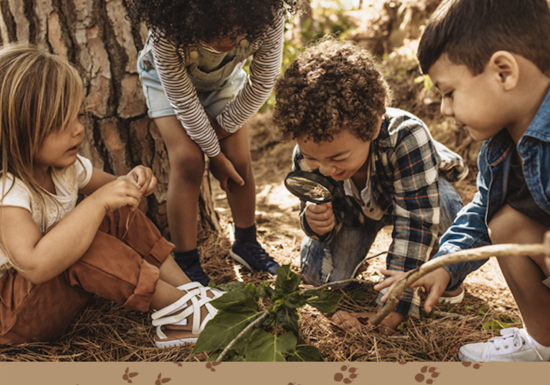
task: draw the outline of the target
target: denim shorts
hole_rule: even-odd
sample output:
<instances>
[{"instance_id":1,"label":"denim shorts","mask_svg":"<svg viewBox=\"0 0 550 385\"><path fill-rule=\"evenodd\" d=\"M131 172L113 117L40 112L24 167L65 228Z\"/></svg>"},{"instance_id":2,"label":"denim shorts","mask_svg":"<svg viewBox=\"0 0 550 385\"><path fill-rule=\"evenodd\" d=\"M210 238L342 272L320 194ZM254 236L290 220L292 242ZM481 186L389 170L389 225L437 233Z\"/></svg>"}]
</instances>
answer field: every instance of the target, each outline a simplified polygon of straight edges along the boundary
<instances>
[{"instance_id":1,"label":"denim shorts","mask_svg":"<svg viewBox=\"0 0 550 385\"><path fill-rule=\"evenodd\" d=\"M137 68L147 105L148 109L148 115L151 119L176 115L166 95L155 66L153 55L148 42L140 53L137 62ZM234 69L229 78L215 89L203 92L199 89L196 89L200 102L209 116L214 117L220 114L228 103L235 98L245 84L247 79L247 75L240 65Z\"/></svg>"},{"instance_id":2,"label":"denim shorts","mask_svg":"<svg viewBox=\"0 0 550 385\"><path fill-rule=\"evenodd\" d=\"M148 115L151 119L175 115L175 112L172 107L166 96L155 67L154 66L154 60L151 52L145 50L140 53L137 64L138 72L142 86L148 109Z\"/></svg>"}]
</instances>

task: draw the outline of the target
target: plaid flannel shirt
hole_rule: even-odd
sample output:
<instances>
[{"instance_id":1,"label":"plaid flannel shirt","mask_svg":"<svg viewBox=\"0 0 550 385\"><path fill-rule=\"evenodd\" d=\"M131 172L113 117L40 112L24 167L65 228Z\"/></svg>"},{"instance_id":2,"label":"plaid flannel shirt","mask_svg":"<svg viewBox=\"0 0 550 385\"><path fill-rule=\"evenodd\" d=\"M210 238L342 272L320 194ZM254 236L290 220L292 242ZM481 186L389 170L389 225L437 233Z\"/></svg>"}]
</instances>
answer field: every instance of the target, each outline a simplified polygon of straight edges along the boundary
<instances>
[{"instance_id":1,"label":"plaid flannel shirt","mask_svg":"<svg viewBox=\"0 0 550 385\"><path fill-rule=\"evenodd\" d=\"M368 161L372 162L371 186L374 198L385 214L383 220L393 225L392 240L386 260L388 270L409 271L422 265L429 257L439 232L440 209L439 205L438 174L442 174L451 182L463 179L467 174L468 170L462 158L433 139L424 123L417 117L405 111L393 108L387 108L378 137L372 141ZM304 215L305 202L302 201L300 216L301 226L306 235L327 245L344 225L361 226L365 219L362 207L352 197L346 196L347 204L333 204L336 224L332 231L320 237L311 230ZM400 302L396 310L401 313L420 316L420 302L418 297L413 303L411 291ZM318 172L309 168L296 146L293 169ZM339 183L343 191L343 182Z\"/></svg>"}]
</instances>

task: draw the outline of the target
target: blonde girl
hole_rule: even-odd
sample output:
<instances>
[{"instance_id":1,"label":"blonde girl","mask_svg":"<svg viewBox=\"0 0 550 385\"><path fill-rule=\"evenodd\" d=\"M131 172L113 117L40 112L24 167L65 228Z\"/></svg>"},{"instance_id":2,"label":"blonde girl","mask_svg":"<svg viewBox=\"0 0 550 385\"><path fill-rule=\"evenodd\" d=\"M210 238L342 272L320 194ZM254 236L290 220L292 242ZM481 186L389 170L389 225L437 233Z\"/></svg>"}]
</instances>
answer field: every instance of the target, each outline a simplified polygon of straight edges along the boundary
<instances>
[{"instance_id":1,"label":"blonde girl","mask_svg":"<svg viewBox=\"0 0 550 385\"><path fill-rule=\"evenodd\" d=\"M129 308L146 312L152 309L161 309L151 315L157 330L155 342L158 347L174 346L195 341L205 324L217 312L208 302L221 293L191 282L170 256L173 245L160 236L159 230L137 209L141 199L154 191L156 180L150 169L139 165L124 176L119 178L92 167L90 160L79 155L78 151L84 139L83 112L84 92L77 71L60 58L25 45L9 45L0 48L0 148L2 161L0 179L0 344L55 340L61 337L71 320L93 294L118 302ZM78 192L87 197L76 206Z\"/></svg>"}]
</instances>

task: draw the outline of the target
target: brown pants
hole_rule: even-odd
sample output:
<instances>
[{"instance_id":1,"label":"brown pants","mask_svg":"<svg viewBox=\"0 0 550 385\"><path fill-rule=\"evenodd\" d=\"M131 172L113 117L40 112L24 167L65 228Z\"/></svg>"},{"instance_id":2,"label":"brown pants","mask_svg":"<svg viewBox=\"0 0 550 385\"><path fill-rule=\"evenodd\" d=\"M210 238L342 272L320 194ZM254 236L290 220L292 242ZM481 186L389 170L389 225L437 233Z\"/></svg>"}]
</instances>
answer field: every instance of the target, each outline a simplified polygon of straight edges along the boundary
<instances>
[{"instance_id":1,"label":"brown pants","mask_svg":"<svg viewBox=\"0 0 550 385\"><path fill-rule=\"evenodd\" d=\"M132 212L126 207L106 216L88 250L77 262L57 277L47 282L36 285L27 280L13 268L7 271L0 279L0 344L39 341L53 341L61 337L73 318L86 304L93 294L115 301L129 308L142 311L148 311L159 277L159 268L172 251L174 246L161 236L154 224L139 210Z\"/></svg>"}]
</instances>

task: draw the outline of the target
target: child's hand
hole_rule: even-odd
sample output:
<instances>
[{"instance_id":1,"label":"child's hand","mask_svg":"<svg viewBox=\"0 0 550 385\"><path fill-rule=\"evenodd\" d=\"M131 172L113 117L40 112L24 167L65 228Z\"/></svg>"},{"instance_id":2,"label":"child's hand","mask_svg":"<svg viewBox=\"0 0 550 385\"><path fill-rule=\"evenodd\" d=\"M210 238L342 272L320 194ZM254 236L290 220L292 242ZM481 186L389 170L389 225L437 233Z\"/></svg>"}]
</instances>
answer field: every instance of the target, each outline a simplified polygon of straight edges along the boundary
<instances>
[{"instance_id":1,"label":"child's hand","mask_svg":"<svg viewBox=\"0 0 550 385\"><path fill-rule=\"evenodd\" d=\"M428 314L438 302L439 299L444 292L450 280L450 275L444 268L438 268L414 282L410 287L418 287L422 286L429 293L423 307ZM386 302L389 297L390 293L399 281L409 274L401 271L388 270L382 269L381 273L389 277L382 282L374 286L375 290L379 291L387 287L390 287L381 299L382 302Z\"/></svg>"},{"instance_id":2,"label":"child's hand","mask_svg":"<svg viewBox=\"0 0 550 385\"><path fill-rule=\"evenodd\" d=\"M406 277L408 273L400 271L392 270L381 269L380 272L387 277L385 280L373 286L375 290L380 291L387 287L389 288L386 292L381 298L381 302L385 303L389 297L390 294L393 289L400 280Z\"/></svg>"},{"instance_id":3,"label":"child's hand","mask_svg":"<svg viewBox=\"0 0 550 385\"><path fill-rule=\"evenodd\" d=\"M232 134L227 131L221 127L217 121L213 118L209 116L208 117L209 121L215 132L219 141L220 141L226 138Z\"/></svg>"},{"instance_id":4,"label":"child's hand","mask_svg":"<svg viewBox=\"0 0 550 385\"><path fill-rule=\"evenodd\" d=\"M100 204L104 207L107 212L111 212L125 206L130 206L134 211L138 206L142 198L142 194L134 183L129 181L126 177L120 177L97 189L94 193L90 195L87 199L93 199L98 200Z\"/></svg>"},{"instance_id":5,"label":"child's hand","mask_svg":"<svg viewBox=\"0 0 550 385\"><path fill-rule=\"evenodd\" d=\"M147 196L153 193L155 189L157 184L157 180L153 173L151 169L140 165L131 170L124 178L136 186L143 196Z\"/></svg>"},{"instance_id":6,"label":"child's hand","mask_svg":"<svg viewBox=\"0 0 550 385\"><path fill-rule=\"evenodd\" d=\"M329 232L334 228L335 224L335 217L332 208L332 202L321 204L315 204L311 202L306 202L305 215L308 224L312 231L317 235L321 236Z\"/></svg>"},{"instance_id":7,"label":"child's hand","mask_svg":"<svg viewBox=\"0 0 550 385\"><path fill-rule=\"evenodd\" d=\"M235 169L233 165L229 159L221 152L217 156L210 158L210 170L215 178L220 182L220 186L224 192L230 192L228 184L229 179L231 179L240 186L243 186L245 182Z\"/></svg>"}]
</instances>

